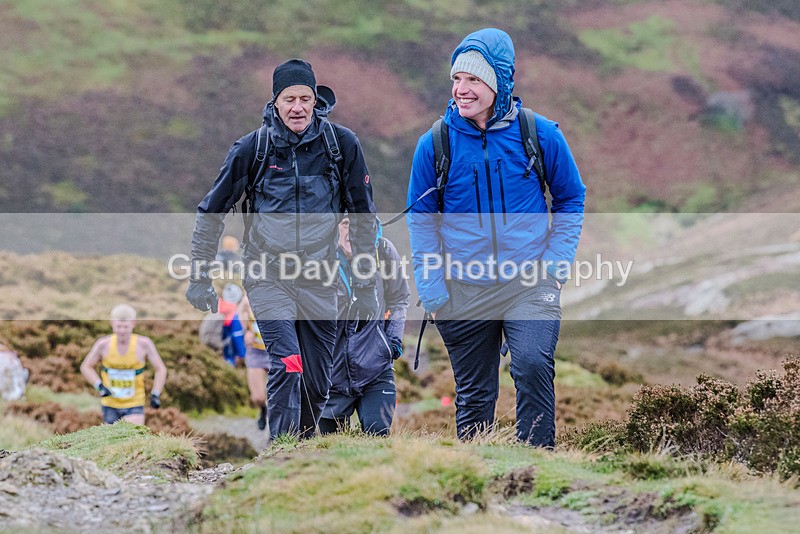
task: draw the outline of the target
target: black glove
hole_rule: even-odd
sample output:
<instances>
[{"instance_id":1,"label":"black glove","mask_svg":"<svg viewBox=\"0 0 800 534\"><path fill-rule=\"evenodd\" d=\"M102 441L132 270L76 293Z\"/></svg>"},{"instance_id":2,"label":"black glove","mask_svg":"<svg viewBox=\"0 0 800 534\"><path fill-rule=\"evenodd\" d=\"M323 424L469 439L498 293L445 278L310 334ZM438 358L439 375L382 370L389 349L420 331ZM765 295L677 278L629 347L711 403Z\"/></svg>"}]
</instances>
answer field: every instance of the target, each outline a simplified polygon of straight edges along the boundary
<instances>
[{"instance_id":1,"label":"black glove","mask_svg":"<svg viewBox=\"0 0 800 534\"><path fill-rule=\"evenodd\" d=\"M356 332L360 331L366 326L367 322L376 318L378 314L379 309L374 283L367 285L354 287L353 292L353 300L350 307L350 319L358 321Z\"/></svg>"},{"instance_id":2,"label":"black glove","mask_svg":"<svg viewBox=\"0 0 800 534\"><path fill-rule=\"evenodd\" d=\"M161 405L160 396L160 394L154 393L152 393L150 397L150 407L154 409L159 409Z\"/></svg>"},{"instance_id":3,"label":"black glove","mask_svg":"<svg viewBox=\"0 0 800 534\"><path fill-rule=\"evenodd\" d=\"M398 338L390 337L389 342L392 354L392 359L395 360L401 357L403 353L402 341Z\"/></svg>"},{"instance_id":4,"label":"black glove","mask_svg":"<svg viewBox=\"0 0 800 534\"><path fill-rule=\"evenodd\" d=\"M101 397L107 397L112 395L112 393L102 382L97 385L96 384L96 388L98 392L99 392Z\"/></svg>"},{"instance_id":5,"label":"black glove","mask_svg":"<svg viewBox=\"0 0 800 534\"><path fill-rule=\"evenodd\" d=\"M187 300L197 309L204 312L210 310L212 313L216 313L218 309L218 296L213 286L207 270L200 270L190 281L186 294Z\"/></svg>"}]
</instances>

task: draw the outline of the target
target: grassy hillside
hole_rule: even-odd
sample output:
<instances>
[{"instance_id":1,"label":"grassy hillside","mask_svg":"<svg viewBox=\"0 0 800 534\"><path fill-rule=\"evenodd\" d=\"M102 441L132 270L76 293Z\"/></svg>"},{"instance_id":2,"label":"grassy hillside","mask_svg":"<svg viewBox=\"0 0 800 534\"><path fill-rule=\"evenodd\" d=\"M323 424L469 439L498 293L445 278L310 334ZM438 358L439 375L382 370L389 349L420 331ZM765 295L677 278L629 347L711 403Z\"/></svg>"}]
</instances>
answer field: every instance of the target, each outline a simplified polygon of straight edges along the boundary
<instances>
[{"instance_id":1,"label":"grassy hillside","mask_svg":"<svg viewBox=\"0 0 800 534\"><path fill-rule=\"evenodd\" d=\"M449 91L446 66L452 50L464 34L485 25L508 30L517 44L517 92L528 105L559 121L573 147L590 189L590 209L597 211L637 208L694 211L735 210L748 195L798 180L800 47L794 38L800 28L794 7L738 2L555 2L461 2L457 8L443 1L274 3L251 0L224 7L212 1L160 3L150 0L127 2L13 0L0 6L0 150L5 164L0 171L0 207L5 211L191 211L211 183L230 143L260 123L260 110L268 98L272 68L285 58L301 55L313 61L320 82L334 86L339 102L333 118L357 130L365 147L375 184L379 209L392 212L402 207L411 155L418 135L441 113Z\"/></svg>"},{"instance_id":2,"label":"grassy hillside","mask_svg":"<svg viewBox=\"0 0 800 534\"><path fill-rule=\"evenodd\" d=\"M77 486L84 499L99 499L113 488L150 505L139 494L158 496L157 511L162 521L186 514L186 493L209 496L194 504L203 512L190 518L192 528L204 532L252 530L262 532L516 532L533 529L548 532L626 530L654 532L758 532L770 529L788 533L800 518L800 495L794 481L781 483L774 479L755 477L736 464L712 464L692 457L674 458L667 449L641 454L588 452L569 446L552 453L515 445L505 431L464 444L444 436L404 433L384 440L343 433L299 443L289 440L274 444L245 469L218 471L228 479L222 484L199 489L205 478L192 472L198 458L189 440L150 433L140 427L122 423L60 436L31 445L30 452L3 459L1 465L15 467L3 483L9 504L19 511L30 507L20 500L35 482L38 517L26 526L53 527L48 491L60 502L75 498L75 491L65 494L63 487ZM87 517L70 513L61 516L74 524L86 523ZM193 485L174 483L186 479L187 469ZM104 518L103 507L94 513Z\"/></svg>"},{"instance_id":3,"label":"grassy hillside","mask_svg":"<svg viewBox=\"0 0 800 534\"><path fill-rule=\"evenodd\" d=\"M200 524L205 531L227 529L278 532L319 532L331 530L353 532L485 532L515 532L532 528L545 531L634 528L643 531L748 532L770 527L791 529L797 519L798 491L769 480L752 480L732 468L713 469L703 475L691 461L671 464L671 475L653 476L634 465L659 465L667 460L658 454L630 457L615 467L602 457L568 450L553 454L504 443L502 439L480 443L461 444L437 437L400 436L387 440L370 440L360 437L334 436L296 445L276 446L267 452L260 463L214 494Z\"/></svg>"}]
</instances>

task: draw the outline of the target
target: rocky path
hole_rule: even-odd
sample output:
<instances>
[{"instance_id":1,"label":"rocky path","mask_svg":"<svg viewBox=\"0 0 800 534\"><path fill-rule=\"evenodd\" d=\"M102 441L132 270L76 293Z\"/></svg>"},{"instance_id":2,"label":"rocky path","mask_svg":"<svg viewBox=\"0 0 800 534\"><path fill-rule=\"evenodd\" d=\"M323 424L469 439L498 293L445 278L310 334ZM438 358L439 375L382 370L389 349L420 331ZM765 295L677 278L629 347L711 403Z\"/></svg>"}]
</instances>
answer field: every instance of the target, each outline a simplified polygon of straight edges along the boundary
<instances>
[{"instance_id":1,"label":"rocky path","mask_svg":"<svg viewBox=\"0 0 800 534\"><path fill-rule=\"evenodd\" d=\"M199 515L213 489L213 485L220 477L216 471L221 471L223 475L234 470L230 464L194 473L192 482L161 482L150 476L118 477L86 460L71 458L42 449L34 449L6 455L0 462L0 530L49 531L81 532L88 531L125 531L139 533L185 530L190 521Z\"/></svg>"}]
</instances>

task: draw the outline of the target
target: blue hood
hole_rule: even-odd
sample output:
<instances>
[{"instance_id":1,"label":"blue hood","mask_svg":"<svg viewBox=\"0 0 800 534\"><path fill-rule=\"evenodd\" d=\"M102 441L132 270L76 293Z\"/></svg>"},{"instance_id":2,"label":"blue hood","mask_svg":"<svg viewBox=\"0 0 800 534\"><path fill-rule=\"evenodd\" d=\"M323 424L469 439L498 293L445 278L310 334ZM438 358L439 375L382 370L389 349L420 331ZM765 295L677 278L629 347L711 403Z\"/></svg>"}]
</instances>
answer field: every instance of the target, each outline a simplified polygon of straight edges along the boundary
<instances>
[{"instance_id":1,"label":"blue hood","mask_svg":"<svg viewBox=\"0 0 800 534\"><path fill-rule=\"evenodd\" d=\"M514 84L514 67L515 55L513 43L509 35L501 30L493 28L487 28L472 33L465 37L453 53L451 59L451 66L462 52L470 50L477 50L483 55L495 72L498 90L496 100L494 117L487 122L487 127L504 117L511 108L512 96ZM450 104L454 104L452 98Z\"/></svg>"}]
</instances>

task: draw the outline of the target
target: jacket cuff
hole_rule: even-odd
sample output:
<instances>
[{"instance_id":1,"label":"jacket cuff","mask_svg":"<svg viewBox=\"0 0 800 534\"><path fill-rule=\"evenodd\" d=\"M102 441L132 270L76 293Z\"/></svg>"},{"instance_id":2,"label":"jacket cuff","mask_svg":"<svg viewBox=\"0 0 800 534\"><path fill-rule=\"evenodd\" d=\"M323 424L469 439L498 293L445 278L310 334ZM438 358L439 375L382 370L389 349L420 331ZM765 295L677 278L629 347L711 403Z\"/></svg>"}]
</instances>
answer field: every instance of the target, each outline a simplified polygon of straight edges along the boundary
<instances>
[{"instance_id":1,"label":"jacket cuff","mask_svg":"<svg viewBox=\"0 0 800 534\"><path fill-rule=\"evenodd\" d=\"M563 285L568 281L570 277L570 273L571 269L564 269L556 264L552 264L552 263L547 265L546 269L548 277L551 277L556 280Z\"/></svg>"},{"instance_id":2,"label":"jacket cuff","mask_svg":"<svg viewBox=\"0 0 800 534\"><path fill-rule=\"evenodd\" d=\"M449 294L444 296L440 297L429 300L423 300L422 303L425 310L429 313L434 313L440 309L449 299Z\"/></svg>"}]
</instances>

